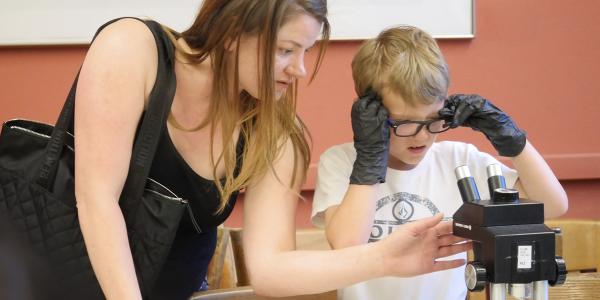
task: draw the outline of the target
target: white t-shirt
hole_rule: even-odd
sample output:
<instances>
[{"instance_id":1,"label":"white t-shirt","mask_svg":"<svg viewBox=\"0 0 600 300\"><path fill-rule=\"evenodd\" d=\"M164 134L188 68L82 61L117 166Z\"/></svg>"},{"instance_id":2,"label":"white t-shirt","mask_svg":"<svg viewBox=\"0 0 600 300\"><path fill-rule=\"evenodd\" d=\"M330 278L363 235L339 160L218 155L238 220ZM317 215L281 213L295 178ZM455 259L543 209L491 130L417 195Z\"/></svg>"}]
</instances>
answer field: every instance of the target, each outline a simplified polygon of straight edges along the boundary
<instances>
[{"instance_id":1,"label":"white t-shirt","mask_svg":"<svg viewBox=\"0 0 600 300\"><path fill-rule=\"evenodd\" d=\"M450 218L462 204L454 171L456 167L463 165L469 166L478 188L481 199L489 199L486 168L491 163L501 164L508 188L513 187L518 177L517 173L499 162L489 154L478 151L474 145L458 142L445 141L433 144L421 162L413 170L403 171L388 168L385 183L380 187L372 231L369 242L377 241L385 237L399 225L443 212L445 218ZM338 299L357 300L417 299L428 300L433 299L464 300L466 296L466 287L464 279L464 267L408 278L385 277L359 283L345 288L338 291ZM348 143L331 147L321 155L318 170L317 180L312 209L312 223L320 228L324 227L324 213L327 208L341 203L348 187L351 172L356 153L352 143ZM466 258L466 254L462 253L448 259Z\"/></svg>"}]
</instances>

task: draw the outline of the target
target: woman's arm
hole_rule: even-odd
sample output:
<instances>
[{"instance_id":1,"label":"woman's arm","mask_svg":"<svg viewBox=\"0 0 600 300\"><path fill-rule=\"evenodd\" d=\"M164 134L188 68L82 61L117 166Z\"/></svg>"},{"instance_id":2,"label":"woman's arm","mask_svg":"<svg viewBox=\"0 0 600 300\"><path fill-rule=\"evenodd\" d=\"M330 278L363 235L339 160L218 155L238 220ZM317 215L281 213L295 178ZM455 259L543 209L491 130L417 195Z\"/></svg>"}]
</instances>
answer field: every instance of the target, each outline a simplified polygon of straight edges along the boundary
<instances>
[{"instance_id":1,"label":"woman's arm","mask_svg":"<svg viewBox=\"0 0 600 300\"><path fill-rule=\"evenodd\" d=\"M456 267L464 264L464 260L436 262L435 259L464 251L470 248L470 243L455 245L462 240L448 234L451 232L451 223L440 223L441 215L425 219L402 226L385 239L379 242L328 251L295 251L295 230L296 208L300 182L295 182L292 191L287 186L292 177L293 161L293 153L291 141L284 146L282 155L274 164L273 170L247 188L244 204L244 247L251 283L258 294L273 296L283 296L318 293L336 289L358 282L382 276L411 276ZM279 181L273 172L278 175Z\"/></svg>"},{"instance_id":2,"label":"woman's arm","mask_svg":"<svg viewBox=\"0 0 600 300\"><path fill-rule=\"evenodd\" d=\"M563 215L568 210L568 201L567 196L563 188L551 169L543 158L528 140L526 145L521 153L512 159L515 168L519 175L519 179L514 187L520 192L521 197L544 203L544 212L545 218L554 218Z\"/></svg>"},{"instance_id":3,"label":"woman's arm","mask_svg":"<svg viewBox=\"0 0 600 300\"><path fill-rule=\"evenodd\" d=\"M135 132L144 106L144 100L152 87L156 76L157 54L155 43L151 32L143 23L132 19L124 19L107 26L90 47L80 73L76 97L75 128L75 181L77 204L80 224L92 266L107 299L141 299L130 249L124 220L118 202L127 175Z\"/></svg>"}]
</instances>

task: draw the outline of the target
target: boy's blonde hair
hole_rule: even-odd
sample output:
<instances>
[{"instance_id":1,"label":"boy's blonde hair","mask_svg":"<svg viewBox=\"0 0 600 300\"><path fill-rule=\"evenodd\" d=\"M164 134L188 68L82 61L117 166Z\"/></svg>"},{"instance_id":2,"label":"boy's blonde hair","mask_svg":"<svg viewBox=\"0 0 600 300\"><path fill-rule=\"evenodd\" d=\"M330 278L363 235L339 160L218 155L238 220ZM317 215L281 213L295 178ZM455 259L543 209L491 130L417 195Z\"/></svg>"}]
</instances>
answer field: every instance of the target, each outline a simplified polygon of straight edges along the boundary
<instances>
[{"instance_id":1,"label":"boy's blonde hair","mask_svg":"<svg viewBox=\"0 0 600 300\"><path fill-rule=\"evenodd\" d=\"M367 40L360 48L358 52L354 57L352 63L352 70L355 89L358 95L362 96L370 89L380 93L386 89L403 97L408 104L424 103L431 104L446 97L449 83L448 67L436 42L429 34L418 28L411 26L398 26L384 30L374 39Z\"/></svg>"}]
</instances>

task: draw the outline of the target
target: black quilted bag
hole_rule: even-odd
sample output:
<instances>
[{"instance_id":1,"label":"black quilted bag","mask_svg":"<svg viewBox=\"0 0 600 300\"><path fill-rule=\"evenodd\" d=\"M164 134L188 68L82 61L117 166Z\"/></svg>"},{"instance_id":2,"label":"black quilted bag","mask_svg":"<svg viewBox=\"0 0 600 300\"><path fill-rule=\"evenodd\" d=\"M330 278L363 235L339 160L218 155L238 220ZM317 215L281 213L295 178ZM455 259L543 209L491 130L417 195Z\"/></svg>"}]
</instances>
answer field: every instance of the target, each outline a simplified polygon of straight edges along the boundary
<instances>
[{"instance_id":1,"label":"black quilted bag","mask_svg":"<svg viewBox=\"0 0 600 300\"><path fill-rule=\"evenodd\" d=\"M73 122L74 102L77 79L76 78L55 127L31 121L13 120L4 123L0 135L0 217L7 218L28 241L32 249L50 264L53 279L57 281L61 299L102 299L103 295L91 267L78 221L74 189L74 158L73 135L69 132ZM148 295L169 252L181 218L187 207L187 202L148 177L150 167L158 142L159 134L165 124L175 92L175 77L173 67L173 49L159 25L151 21L146 21L156 40L159 56L159 64L156 82L168 83L152 90L149 103L137 133L128 175L119 201L127 226L130 245L138 278L143 295Z\"/></svg>"}]
</instances>

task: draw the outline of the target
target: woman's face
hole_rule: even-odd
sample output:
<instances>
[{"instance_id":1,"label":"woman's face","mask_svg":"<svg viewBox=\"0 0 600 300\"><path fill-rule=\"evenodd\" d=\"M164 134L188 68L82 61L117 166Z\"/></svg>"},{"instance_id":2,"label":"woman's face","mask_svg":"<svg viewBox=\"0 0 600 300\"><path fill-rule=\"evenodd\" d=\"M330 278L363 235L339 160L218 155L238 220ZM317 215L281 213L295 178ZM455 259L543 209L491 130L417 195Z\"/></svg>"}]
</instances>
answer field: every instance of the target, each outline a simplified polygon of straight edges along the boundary
<instances>
[{"instance_id":1,"label":"woman's face","mask_svg":"<svg viewBox=\"0 0 600 300\"><path fill-rule=\"evenodd\" d=\"M320 34L321 24L316 19L309 15L301 13L293 17L280 28L277 37L274 61L274 79L275 97L278 99L283 96L288 88L294 81L307 75L304 64L305 52L312 47ZM258 55L258 38L255 36L243 36L240 43L239 58L239 74L240 90L244 90L257 99L259 92L258 80L260 76L261 68Z\"/></svg>"}]
</instances>

